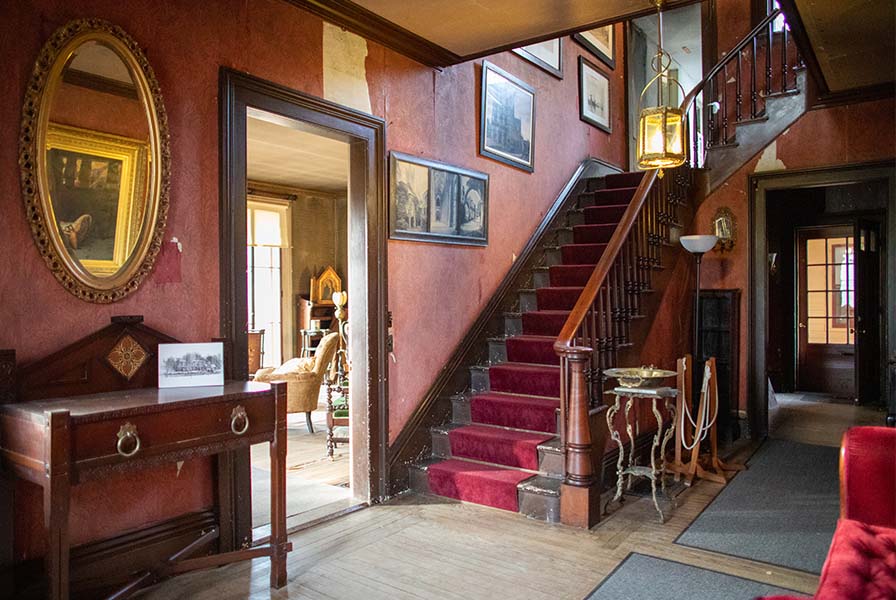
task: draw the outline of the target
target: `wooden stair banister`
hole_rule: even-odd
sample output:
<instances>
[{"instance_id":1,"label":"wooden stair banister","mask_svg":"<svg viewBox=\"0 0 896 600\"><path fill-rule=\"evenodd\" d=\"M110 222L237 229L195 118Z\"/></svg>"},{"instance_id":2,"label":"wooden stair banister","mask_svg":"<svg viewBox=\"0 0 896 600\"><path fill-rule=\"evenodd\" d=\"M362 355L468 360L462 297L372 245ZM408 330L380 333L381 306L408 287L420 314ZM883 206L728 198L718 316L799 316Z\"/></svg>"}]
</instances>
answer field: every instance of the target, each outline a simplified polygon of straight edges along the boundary
<instances>
[{"instance_id":1,"label":"wooden stair banister","mask_svg":"<svg viewBox=\"0 0 896 600\"><path fill-rule=\"evenodd\" d=\"M617 349L628 344L628 322L638 314L641 293L650 289L651 271L658 266L662 243L669 243L669 230L675 222L675 208L684 201L684 189L689 183L693 167L703 163L696 155L704 149L699 147L693 134L694 143L691 164L670 171L660 180L655 170L646 171L619 223L567 319L554 345L561 367L560 437L565 453L565 470L561 493L561 519L565 524L589 528L599 521L600 474L594 471L594 453L603 453L604 448L595 448L592 442L591 418L596 404L593 400L596 379L615 359ZM782 11L774 10L724 57L685 97L680 106L688 121L690 131L692 109L697 98L708 84L713 88L716 75L724 72L729 64L736 61L738 83L742 73L742 50L752 45L752 78L754 83L757 59L757 41L761 35L767 34L766 69L766 92L771 93L772 24ZM783 35L781 92L787 92L787 30ZM736 122L741 119L741 86L737 83ZM754 99L750 112L752 119L757 116ZM751 82L751 97L756 95L756 84ZM706 118L712 132L714 128L712 118ZM727 94L723 88L722 100L727 105ZM727 130L727 113L724 126Z\"/></svg>"}]
</instances>

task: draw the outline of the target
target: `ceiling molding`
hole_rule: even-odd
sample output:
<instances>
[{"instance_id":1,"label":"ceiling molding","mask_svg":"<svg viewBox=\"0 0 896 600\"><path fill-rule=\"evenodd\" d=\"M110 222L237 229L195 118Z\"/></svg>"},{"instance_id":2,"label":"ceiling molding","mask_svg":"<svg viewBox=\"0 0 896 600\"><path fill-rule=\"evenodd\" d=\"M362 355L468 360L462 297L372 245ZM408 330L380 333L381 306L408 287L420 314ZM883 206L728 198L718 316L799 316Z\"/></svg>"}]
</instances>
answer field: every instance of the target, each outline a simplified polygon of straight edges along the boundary
<instances>
[{"instance_id":1,"label":"ceiling molding","mask_svg":"<svg viewBox=\"0 0 896 600\"><path fill-rule=\"evenodd\" d=\"M341 26L361 36L376 42L425 65L438 68L464 62L463 58L411 32L348 0L283 0L290 4L316 15L327 21Z\"/></svg>"},{"instance_id":2,"label":"ceiling molding","mask_svg":"<svg viewBox=\"0 0 896 600\"><path fill-rule=\"evenodd\" d=\"M605 19L543 34L530 38L465 55L460 55L422 37L349 0L283 0L286 2L404 55L425 65L436 68L442 68L477 59L524 46L566 36L575 33L656 13L656 9L648 5ZM668 0L663 10L667 10L697 3L703 0Z\"/></svg>"}]
</instances>

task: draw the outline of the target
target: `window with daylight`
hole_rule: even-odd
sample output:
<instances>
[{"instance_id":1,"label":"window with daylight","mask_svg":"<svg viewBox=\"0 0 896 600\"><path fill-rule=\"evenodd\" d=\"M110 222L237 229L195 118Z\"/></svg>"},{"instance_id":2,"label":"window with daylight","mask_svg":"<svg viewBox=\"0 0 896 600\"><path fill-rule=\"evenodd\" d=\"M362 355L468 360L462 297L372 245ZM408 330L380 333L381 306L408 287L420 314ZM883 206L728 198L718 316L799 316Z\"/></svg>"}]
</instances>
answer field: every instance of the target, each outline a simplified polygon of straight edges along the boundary
<instances>
[{"instance_id":1,"label":"window with daylight","mask_svg":"<svg viewBox=\"0 0 896 600\"><path fill-rule=\"evenodd\" d=\"M806 273L808 344L854 344L855 279L853 238L849 237L806 239Z\"/></svg>"},{"instance_id":2,"label":"window with daylight","mask_svg":"<svg viewBox=\"0 0 896 600\"><path fill-rule=\"evenodd\" d=\"M263 366L277 366L282 363L283 317L283 270L284 249L289 248L289 208L288 204L249 201L247 205L247 247L248 309L248 330L264 330Z\"/></svg>"}]
</instances>

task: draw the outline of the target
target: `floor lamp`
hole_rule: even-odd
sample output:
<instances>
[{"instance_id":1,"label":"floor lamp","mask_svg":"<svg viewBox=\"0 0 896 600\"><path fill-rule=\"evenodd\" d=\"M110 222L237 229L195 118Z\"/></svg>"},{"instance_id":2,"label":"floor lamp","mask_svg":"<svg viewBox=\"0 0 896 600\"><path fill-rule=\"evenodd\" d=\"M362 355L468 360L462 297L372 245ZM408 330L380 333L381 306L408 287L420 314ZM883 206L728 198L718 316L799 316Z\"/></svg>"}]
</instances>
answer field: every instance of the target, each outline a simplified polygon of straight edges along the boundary
<instances>
[{"instance_id":1,"label":"floor lamp","mask_svg":"<svg viewBox=\"0 0 896 600\"><path fill-rule=\"evenodd\" d=\"M696 258L696 280L694 310L694 336L693 340L694 366L692 376L694 383L693 390L700 390L700 381L696 377L702 377L703 371L700 356L700 275L702 256L716 245L718 238L714 235L690 235L679 238L682 246ZM692 406L697 406L694 402L697 393L693 392L691 400Z\"/></svg>"}]
</instances>

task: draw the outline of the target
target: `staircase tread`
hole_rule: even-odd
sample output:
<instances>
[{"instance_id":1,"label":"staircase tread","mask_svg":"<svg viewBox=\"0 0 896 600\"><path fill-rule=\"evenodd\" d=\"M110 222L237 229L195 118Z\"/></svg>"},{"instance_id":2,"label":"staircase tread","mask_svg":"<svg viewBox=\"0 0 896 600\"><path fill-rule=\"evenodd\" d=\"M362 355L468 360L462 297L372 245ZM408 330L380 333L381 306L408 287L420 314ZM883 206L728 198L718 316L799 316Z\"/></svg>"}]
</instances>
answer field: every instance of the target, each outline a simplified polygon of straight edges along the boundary
<instances>
[{"instance_id":1,"label":"staircase tread","mask_svg":"<svg viewBox=\"0 0 896 600\"><path fill-rule=\"evenodd\" d=\"M514 401L527 402L535 404L541 404L554 403L559 409L559 397L543 396L531 395L507 392L487 391L483 391L473 395L470 399L477 398L487 399L499 401Z\"/></svg>"},{"instance_id":2,"label":"staircase tread","mask_svg":"<svg viewBox=\"0 0 896 600\"><path fill-rule=\"evenodd\" d=\"M485 437L507 442L526 441L535 442L540 445L548 442L557 436L556 434L545 432L539 432L479 423L471 423L452 428L450 431L455 432L462 432L465 434L480 437Z\"/></svg>"},{"instance_id":3,"label":"staircase tread","mask_svg":"<svg viewBox=\"0 0 896 600\"><path fill-rule=\"evenodd\" d=\"M499 368L515 370L524 370L528 371L535 370L543 370L553 372L561 368L557 365L550 365L539 363L527 363L509 362L510 361L493 364L490 368L495 369Z\"/></svg>"},{"instance_id":4,"label":"staircase tread","mask_svg":"<svg viewBox=\"0 0 896 600\"><path fill-rule=\"evenodd\" d=\"M504 465L499 465L461 458L449 458L429 465L428 471L438 470L456 473L460 472L473 474L477 477L485 479L496 479L508 482L518 478L517 484L536 475L532 471Z\"/></svg>"},{"instance_id":5,"label":"staircase tread","mask_svg":"<svg viewBox=\"0 0 896 600\"><path fill-rule=\"evenodd\" d=\"M502 338L503 342L504 341L511 339L523 341L544 342L552 342L556 340L556 336L543 335L527 334L521 334L517 335L514 335L507 338Z\"/></svg>"},{"instance_id":6,"label":"staircase tread","mask_svg":"<svg viewBox=\"0 0 896 600\"><path fill-rule=\"evenodd\" d=\"M638 186L621 186L619 187L610 187L604 188L600 190L596 190L593 192L589 192L596 194L604 192L616 192L622 190L627 190L633 192L637 190Z\"/></svg>"},{"instance_id":7,"label":"staircase tread","mask_svg":"<svg viewBox=\"0 0 896 600\"><path fill-rule=\"evenodd\" d=\"M537 314L555 316L563 315L567 315L572 311L568 310L544 309L539 309L541 310L528 311L524 314Z\"/></svg>"}]
</instances>

